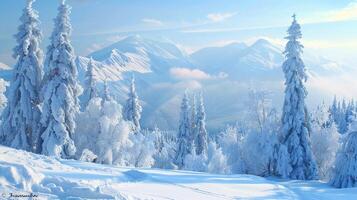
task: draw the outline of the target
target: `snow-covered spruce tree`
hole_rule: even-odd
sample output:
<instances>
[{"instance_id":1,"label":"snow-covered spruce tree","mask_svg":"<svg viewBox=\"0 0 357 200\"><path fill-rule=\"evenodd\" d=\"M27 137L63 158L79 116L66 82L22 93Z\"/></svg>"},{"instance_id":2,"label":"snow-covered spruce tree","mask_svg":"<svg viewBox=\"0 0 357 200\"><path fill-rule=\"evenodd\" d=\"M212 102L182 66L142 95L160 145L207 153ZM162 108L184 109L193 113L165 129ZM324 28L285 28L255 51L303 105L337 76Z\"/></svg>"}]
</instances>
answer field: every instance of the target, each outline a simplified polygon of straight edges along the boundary
<instances>
[{"instance_id":1,"label":"snow-covered spruce tree","mask_svg":"<svg viewBox=\"0 0 357 200\"><path fill-rule=\"evenodd\" d=\"M191 130L190 136L191 134L191 140L195 142L196 142L197 136L197 131L196 129L198 120L197 122L197 113L196 100L196 96L197 95L193 94L191 102L191 116L190 118L191 128L190 132ZM196 146L196 143L195 144Z\"/></svg>"},{"instance_id":2,"label":"snow-covered spruce tree","mask_svg":"<svg viewBox=\"0 0 357 200\"><path fill-rule=\"evenodd\" d=\"M63 1L61 1L58 11L59 13L54 21L55 27L50 39L50 44L47 50L47 56L45 64L45 76L44 76L42 92L43 96L43 104L41 120L41 124L43 128L41 136L43 140L42 149L42 154L58 157L67 158L73 156L76 150L73 140L75 128L76 129L75 118L79 111L79 102L78 97L82 90L80 86L77 82L77 72L73 47L71 45L70 41L71 27L69 18L70 10L69 6Z\"/></svg>"},{"instance_id":3,"label":"snow-covered spruce tree","mask_svg":"<svg viewBox=\"0 0 357 200\"><path fill-rule=\"evenodd\" d=\"M38 124L40 119L39 98L39 90L42 73L42 59L43 55L39 45L41 40L41 32L39 28L39 24L38 13L32 8L33 0L28 0L20 20L22 24L18 27L18 32L15 36L17 44L13 51L13 56L17 61L13 71L13 79L11 80L9 90L7 94L8 99L8 103L2 116L1 134L0 135L1 143L19 149L23 149L29 151L36 151L36 146L39 140L38 129Z\"/></svg>"},{"instance_id":4,"label":"snow-covered spruce tree","mask_svg":"<svg viewBox=\"0 0 357 200\"><path fill-rule=\"evenodd\" d=\"M190 134L191 126L189 116L189 101L188 96L186 91L182 100L180 118L178 135L177 142L177 150L174 163L178 166L179 169L183 168L186 155L190 154L192 150L192 143Z\"/></svg>"},{"instance_id":5,"label":"snow-covered spruce tree","mask_svg":"<svg viewBox=\"0 0 357 200\"><path fill-rule=\"evenodd\" d=\"M134 127L133 127L135 131L139 131L141 129L140 122L141 115L142 109L141 105L140 105L138 96L136 92L135 84L135 80L133 76L132 78L129 91L128 98L125 105L123 116L124 114L124 119L133 123Z\"/></svg>"},{"instance_id":6,"label":"snow-covered spruce tree","mask_svg":"<svg viewBox=\"0 0 357 200\"><path fill-rule=\"evenodd\" d=\"M317 178L318 171L317 170L317 166L312 153L309 135L310 135L310 129L309 115L305 104L305 100L307 93L304 84L307 78L305 70L305 66L301 58L302 49L303 47L299 40L302 36L299 25L296 20L295 15L293 15L293 21L288 30L288 35L286 38L288 42L285 49L285 53L286 59L282 66L285 77L285 98L283 107L282 118L281 143L286 146L289 156L289 164L292 169L288 176L289 178L294 179L309 180Z\"/></svg>"},{"instance_id":7,"label":"snow-covered spruce tree","mask_svg":"<svg viewBox=\"0 0 357 200\"><path fill-rule=\"evenodd\" d=\"M95 80L93 69L94 71L94 62L92 58L91 57L88 63L87 69L85 77L85 86L83 94L82 94L84 98L83 99L83 109L86 108L89 102L92 98L98 97L98 94L96 86L96 78Z\"/></svg>"},{"instance_id":8,"label":"snow-covered spruce tree","mask_svg":"<svg viewBox=\"0 0 357 200\"><path fill-rule=\"evenodd\" d=\"M344 143L341 148L337 154L337 157L335 163L335 167L332 178L330 180L331 185L338 188L357 187L357 139L356 122L353 122L352 126L354 126L351 131L344 140Z\"/></svg>"},{"instance_id":9,"label":"snow-covered spruce tree","mask_svg":"<svg viewBox=\"0 0 357 200\"><path fill-rule=\"evenodd\" d=\"M208 139L205 121L206 119L206 117L204 105L202 93L200 93L198 106L197 111L196 124L195 129L196 135L195 133L196 138L195 140L196 154L199 155L207 156L208 143Z\"/></svg>"}]
</instances>

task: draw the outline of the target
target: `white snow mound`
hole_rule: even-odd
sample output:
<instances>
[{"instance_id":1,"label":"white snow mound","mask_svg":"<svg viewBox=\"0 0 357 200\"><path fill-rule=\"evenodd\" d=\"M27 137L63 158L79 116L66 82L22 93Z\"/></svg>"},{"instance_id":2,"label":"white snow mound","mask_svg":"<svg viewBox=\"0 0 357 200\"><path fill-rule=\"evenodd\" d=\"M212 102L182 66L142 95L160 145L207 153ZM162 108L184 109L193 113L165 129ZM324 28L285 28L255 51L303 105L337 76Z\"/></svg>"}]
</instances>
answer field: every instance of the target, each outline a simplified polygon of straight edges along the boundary
<instances>
[{"instance_id":1,"label":"white snow mound","mask_svg":"<svg viewBox=\"0 0 357 200\"><path fill-rule=\"evenodd\" d=\"M156 200L179 199L209 200L236 199L336 199L357 199L357 188L337 189L331 187L325 183L317 181L297 181L270 179L248 175L222 175L183 171L118 167L71 160L61 160L0 146L0 191L5 199L9 197L10 193L21 195L36 194L41 199L119 199L123 200L152 199Z\"/></svg>"}]
</instances>

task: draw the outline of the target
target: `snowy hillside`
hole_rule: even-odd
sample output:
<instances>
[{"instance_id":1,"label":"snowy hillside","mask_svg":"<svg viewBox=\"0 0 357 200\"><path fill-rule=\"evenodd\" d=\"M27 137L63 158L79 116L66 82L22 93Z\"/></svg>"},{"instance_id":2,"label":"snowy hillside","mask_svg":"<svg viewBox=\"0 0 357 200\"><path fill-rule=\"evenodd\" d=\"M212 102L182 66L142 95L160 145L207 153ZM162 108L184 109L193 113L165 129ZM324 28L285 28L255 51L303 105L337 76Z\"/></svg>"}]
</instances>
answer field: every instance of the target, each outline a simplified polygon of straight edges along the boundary
<instances>
[{"instance_id":1,"label":"snowy hillside","mask_svg":"<svg viewBox=\"0 0 357 200\"><path fill-rule=\"evenodd\" d=\"M208 200L213 199L217 200L226 199L323 199L344 200L357 198L356 188L346 189L335 189L322 182L314 181L286 181L274 179L268 179L247 175L220 175L183 171L127 168L87 163L71 160L60 160L0 146L0 173L4 175L0 180L0 189L3 193L2 197L6 198L11 194L24 195L32 193L42 199L66 199L72 197L79 197L83 199L126 199L130 200L137 199L183 199Z\"/></svg>"}]
</instances>

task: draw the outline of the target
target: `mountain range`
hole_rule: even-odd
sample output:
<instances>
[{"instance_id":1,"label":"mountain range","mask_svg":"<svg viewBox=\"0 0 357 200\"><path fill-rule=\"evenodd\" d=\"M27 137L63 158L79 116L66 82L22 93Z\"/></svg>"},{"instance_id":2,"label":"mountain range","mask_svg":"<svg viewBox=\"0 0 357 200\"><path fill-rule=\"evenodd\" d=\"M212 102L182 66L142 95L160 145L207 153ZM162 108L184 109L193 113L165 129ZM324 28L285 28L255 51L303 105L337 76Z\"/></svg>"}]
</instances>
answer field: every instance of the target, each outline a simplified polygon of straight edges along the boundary
<instances>
[{"instance_id":1,"label":"mountain range","mask_svg":"<svg viewBox=\"0 0 357 200\"><path fill-rule=\"evenodd\" d=\"M98 88L101 92L104 80L108 83L111 95L121 103L125 103L130 77L135 76L137 90L143 106L142 121L142 127L152 128L157 125L160 129L173 130L177 128L181 98L186 89L189 93L203 90L207 114L207 125L210 130L219 130L227 124L235 123L239 118L244 117L248 101L248 91L254 89L270 91L273 105L277 107L281 105L283 94L283 74L281 68L284 58L282 46L273 43L265 39L259 39L252 44L234 43L218 47L207 47L199 50L189 55L173 43L153 40L136 35L128 37L106 47L95 51L87 56L80 56L76 58L79 74L79 79L83 84L89 58L93 58L95 66L94 70L95 76L98 81ZM307 68L307 72L311 78L335 76L340 73L344 73L345 69L337 63L311 53L307 51L304 55L304 60ZM7 80L9 70L4 64L0 64L1 72L0 76ZM330 95L314 89L315 96ZM319 102L322 98L312 98Z\"/></svg>"},{"instance_id":2,"label":"mountain range","mask_svg":"<svg viewBox=\"0 0 357 200\"><path fill-rule=\"evenodd\" d=\"M224 46L203 48L190 55L184 52L173 43L156 41L135 35L128 37L102 49L96 51L85 57L78 56L77 63L82 81L90 56L94 59L96 64L95 71L97 78L100 82L108 81L113 95L121 102L125 102L130 77L134 75L137 82L137 89L144 108L142 120L143 126L151 128L156 125L164 129L175 129L178 123L180 103L184 90L195 91L203 90L207 109L208 127L212 129L220 129L226 124L233 123L242 116L242 111L246 107L248 90L256 88L272 91L271 97L277 106L281 104L283 85L283 74L281 68L284 59L283 47L272 43L265 39L259 39L251 45L243 43L232 43ZM310 53L306 51L304 58L310 77L335 75L342 72L342 68L337 63Z\"/></svg>"}]
</instances>

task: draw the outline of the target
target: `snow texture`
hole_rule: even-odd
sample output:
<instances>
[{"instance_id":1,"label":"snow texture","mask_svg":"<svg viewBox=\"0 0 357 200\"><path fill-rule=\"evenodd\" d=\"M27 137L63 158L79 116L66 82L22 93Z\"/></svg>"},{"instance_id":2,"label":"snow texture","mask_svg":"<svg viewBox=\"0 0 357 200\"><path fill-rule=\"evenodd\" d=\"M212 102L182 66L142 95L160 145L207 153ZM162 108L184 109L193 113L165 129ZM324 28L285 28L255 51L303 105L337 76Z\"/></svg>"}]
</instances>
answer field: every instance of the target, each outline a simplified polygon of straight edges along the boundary
<instances>
[{"instance_id":1,"label":"snow texture","mask_svg":"<svg viewBox=\"0 0 357 200\"><path fill-rule=\"evenodd\" d=\"M357 199L357 194L355 188L339 189L334 188L323 182L317 181L294 181L269 178L270 179L249 175L223 175L184 171L133 168L110 166L78 161L57 159L0 146L0 190L4 192L5 198L9 197L10 193L27 195L31 193L38 195L40 199L104 199L137 200L152 199L159 200L170 199L175 200L184 199L207 200L238 199L295 199L299 200L328 199L338 200Z\"/></svg>"}]
</instances>

